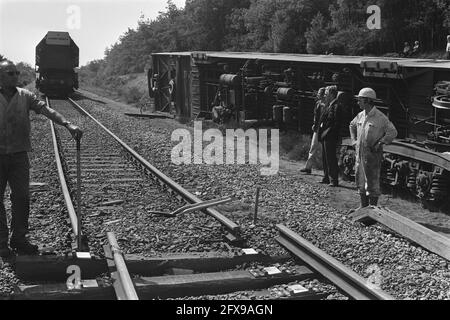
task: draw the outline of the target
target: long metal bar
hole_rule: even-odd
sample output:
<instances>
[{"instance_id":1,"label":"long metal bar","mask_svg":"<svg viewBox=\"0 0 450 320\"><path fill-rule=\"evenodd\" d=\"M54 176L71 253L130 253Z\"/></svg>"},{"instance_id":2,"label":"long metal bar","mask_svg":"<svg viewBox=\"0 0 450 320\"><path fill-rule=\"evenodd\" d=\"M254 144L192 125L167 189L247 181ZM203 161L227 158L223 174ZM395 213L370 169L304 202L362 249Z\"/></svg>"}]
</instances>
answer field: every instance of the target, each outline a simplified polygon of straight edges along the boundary
<instances>
[{"instance_id":1,"label":"long metal bar","mask_svg":"<svg viewBox=\"0 0 450 320\"><path fill-rule=\"evenodd\" d=\"M55 128L53 122L49 120L51 128L53 144L54 148L55 155L55 159L56 163L61 186L67 209L68 211L71 224L74 235L78 238L80 238L78 235L78 222L77 215L75 211L71 197L68 189L66 180L64 174L62 165L59 153L58 143L57 142ZM46 98L46 102L48 106L50 106L48 98Z\"/></svg>"},{"instance_id":2,"label":"long metal bar","mask_svg":"<svg viewBox=\"0 0 450 320\"><path fill-rule=\"evenodd\" d=\"M256 191L255 200L254 215L253 220L253 222L256 226L257 220L257 215L258 211L259 199L260 187L257 187Z\"/></svg>"},{"instance_id":3,"label":"long metal bar","mask_svg":"<svg viewBox=\"0 0 450 320\"><path fill-rule=\"evenodd\" d=\"M450 171L450 160L442 154L435 152L416 146L404 143L400 141L393 141L393 143L384 146L384 152L387 152L413 158L421 161L428 162L432 163L432 164L443 168Z\"/></svg>"},{"instance_id":4,"label":"long metal bar","mask_svg":"<svg viewBox=\"0 0 450 320\"><path fill-rule=\"evenodd\" d=\"M78 228L76 229L80 230L79 235L77 238L78 249L80 250L82 247L82 243L81 239L82 231L81 233L82 227L81 228L82 222L81 201L81 139L77 137L76 141L77 173L77 222Z\"/></svg>"},{"instance_id":5,"label":"long metal bar","mask_svg":"<svg viewBox=\"0 0 450 320\"><path fill-rule=\"evenodd\" d=\"M119 247L116 239L113 232L107 232L107 236L111 249L117 272L118 272L122 288L125 294L126 300L139 300L133 283L129 274L122 254Z\"/></svg>"},{"instance_id":6,"label":"long metal bar","mask_svg":"<svg viewBox=\"0 0 450 320\"><path fill-rule=\"evenodd\" d=\"M191 203L200 203L203 201L185 189L148 162L120 139L85 110L73 100L69 98L70 102L83 113L90 118L106 131L112 137L128 152L147 169L151 171L158 179L162 181L171 189L175 191L180 195L186 200ZM235 233L240 231L240 227L235 223L229 219L224 216L215 209L207 208L202 211L211 216L217 220L226 228L231 232Z\"/></svg>"},{"instance_id":7,"label":"long metal bar","mask_svg":"<svg viewBox=\"0 0 450 320\"><path fill-rule=\"evenodd\" d=\"M191 205L183 207L179 212L173 213L176 214L184 214L199 210L213 206L215 206L229 202L233 199L231 198L223 198L225 199L220 199L212 201L211 200L206 202Z\"/></svg>"},{"instance_id":8,"label":"long metal bar","mask_svg":"<svg viewBox=\"0 0 450 320\"><path fill-rule=\"evenodd\" d=\"M332 257L313 245L297 234L283 225L280 224L276 226L282 236L277 241L315 270L332 282L338 287L353 298L359 300L394 300L394 298L380 289L369 283L363 278Z\"/></svg>"}]
</instances>

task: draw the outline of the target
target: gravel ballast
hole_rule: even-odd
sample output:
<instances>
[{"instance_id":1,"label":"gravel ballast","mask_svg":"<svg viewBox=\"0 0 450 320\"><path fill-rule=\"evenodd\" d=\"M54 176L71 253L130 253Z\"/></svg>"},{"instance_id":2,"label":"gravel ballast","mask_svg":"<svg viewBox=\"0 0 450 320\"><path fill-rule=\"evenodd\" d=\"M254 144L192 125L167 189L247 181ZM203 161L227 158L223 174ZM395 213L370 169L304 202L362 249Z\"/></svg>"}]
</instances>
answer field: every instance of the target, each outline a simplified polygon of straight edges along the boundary
<instances>
[{"instance_id":1,"label":"gravel ballast","mask_svg":"<svg viewBox=\"0 0 450 320\"><path fill-rule=\"evenodd\" d=\"M307 183L296 176L281 171L276 176L261 176L258 165L174 165L171 161L171 151L176 142L170 142L173 130L186 127L172 120L132 118L108 104L101 104L85 98L78 102L106 125L109 129L161 171L203 200L232 196L238 201L218 207L219 211L240 225L249 245L272 255L287 254L274 240L277 235L276 224L282 223L356 272L398 299L450 299L450 266L446 260L417 246L379 226L367 227L347 220L347 213L330 205L324 200L331 195L329 189L325 186ZM49 191L32 194L31 237L34 241L61 249L68 246L69 227L57 178L51 143L50 130L47 120L33 116L33 151L30 155L32 169L32 180L48 183ZM153 230L150 223L137 219L145 210L145 206L134 212L135 218L114 231L126 239L143 239L144 235L152 233L155 239L148 239L141 252L155 253L169 251L189 252L190 248L184 250L182 238L178 244L173 237L164 238L157 251L153 246L157 234L160 241L165 232L180 232L178 225L167 222ZM208 217L201 213L193 213L191 217L184 216L180 219L194 219L195 223L183 224L183 232L188 232L192 237L201 236L201 227L207 231L217 222L210 222ZM253 224L253 203L257 185L261 188L257 224ZM0 292L9 293L16 280L10 279L7 284L1 285ZM226 246L218 248L198 245L193 251L226 249ZM126 251L131 252L142 242L136 241L124 246ZM244 298L246 293L219 297L222 298ZM0 280L12 273L6 268L1 271ZM93 229L92 234L101 233L103 229ZM156 224L164 219L151 217ZM48 216L55 217L50 224ZM150 229L141 234L146 228Z\"/></svg>"}]
</instances>

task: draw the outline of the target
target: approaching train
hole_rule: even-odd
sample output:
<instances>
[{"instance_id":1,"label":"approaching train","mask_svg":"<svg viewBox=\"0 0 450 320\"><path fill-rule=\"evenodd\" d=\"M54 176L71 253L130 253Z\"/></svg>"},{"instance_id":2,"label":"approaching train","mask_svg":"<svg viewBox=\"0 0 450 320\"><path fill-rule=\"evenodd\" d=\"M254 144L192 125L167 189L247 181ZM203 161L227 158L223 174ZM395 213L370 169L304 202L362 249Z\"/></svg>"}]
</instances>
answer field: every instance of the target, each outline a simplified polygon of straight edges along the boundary
<instances>
[{"instance_id":1,"label":"approaching train","mask_svg":"<svg viewBox=\"0 0 450 320\"><path fill-rule=\"evenodd\" d=\"M49 31L36 47L36 88L44 94L51 96L59 96L64 97L71 93L78 88L78 76L75 70L79 64L79 49L70 36L68 32L61 32Z\"/></svg>"},{"instance_id":2,"label":"approaching train","mask_svg":"<svg viewBox=\"0 0 450 320\"><path fill-rule=\"evenodd\" d=\"M398 138L393 144L386 146L382 177L384 183L395 188L407 189L422 200L450 204L450 69L450 61L428 59L318 55L233 52L175 52L171 53L156 53L152 55L152 68L148 71L149 94L154 98L156 110L163 111L175 108L178 118L191 119L203 118L212 119L219 123L233 122L241 126L251 125L257 122L271 123L284 130L297 130L305 134L311 134L316 91L322 86L337 85L342 94L345 110L342 137L349 137L348 124L360 110L354 97L362 87L372 87L377 93L376 106L388 116L399 132ZM354 176L355 153L348 139L343 139L340 162L343 175Z\"/></svg>"}]
</instances>

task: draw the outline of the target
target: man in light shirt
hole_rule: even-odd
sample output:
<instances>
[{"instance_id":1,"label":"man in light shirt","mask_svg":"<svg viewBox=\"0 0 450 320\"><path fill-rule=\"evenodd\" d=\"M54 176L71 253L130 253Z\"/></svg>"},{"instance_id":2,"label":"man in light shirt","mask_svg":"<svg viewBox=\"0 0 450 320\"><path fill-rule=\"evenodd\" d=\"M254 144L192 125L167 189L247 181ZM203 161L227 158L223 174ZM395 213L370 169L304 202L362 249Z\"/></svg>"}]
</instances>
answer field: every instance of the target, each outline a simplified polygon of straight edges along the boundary
<instances>
[{"instance_id":1,"label":"man in light shirt","mask_svg":"<svg viewBox=\"0 0 450 320\"><path fill-rule=\"evenodd\" d=\"M370 88L364 88L359 92L358 99L358 104L363 111L358 114L351 122L349 128L352 141L356 148L356 155L355 178L357 186L360 196L361 204L360 208L370 205L377 206L378 199L381 194L380 187L380 177L381 165L383 157L383 145L391 143L397 135L397 130L389 119L380 111L374 105L374 100L376 100L376 94L374 90Z\"/></svg>"},{"instance_id":2,"label":"man in light shirt","mask_svg":"<svg viewBox=\"0 0 450 320\"><path fill-rule=\"evenodd\" d=\"M37 246L30 243L26 237L28 230L28 222L30 202L29 187L29 164L28 153L31 149L30 132L31 128L29 116L30 110L43 115L58 124L66 127L73 137L79 139L82 135L80 128L70 123L60 114L47 106L45 102L41 101L30 91L17 87L19 73L15 65L9 60L0 61L0 193L1 197L0 208L0 258L8 258L13 255L8 246L9 233L5 207L3 201L6 185L9 184L11 191L12 214L10 247L16 250L17 254L35 254L39 251Z\"/></svg>"}]
</instances>

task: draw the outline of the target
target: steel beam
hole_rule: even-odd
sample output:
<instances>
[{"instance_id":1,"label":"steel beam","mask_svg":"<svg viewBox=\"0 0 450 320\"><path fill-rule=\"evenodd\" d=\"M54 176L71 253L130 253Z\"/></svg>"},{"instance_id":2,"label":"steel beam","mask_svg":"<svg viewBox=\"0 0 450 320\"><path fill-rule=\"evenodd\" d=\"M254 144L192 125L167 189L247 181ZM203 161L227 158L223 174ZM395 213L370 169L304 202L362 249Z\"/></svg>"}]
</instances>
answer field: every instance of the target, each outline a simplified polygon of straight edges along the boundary
<instances>
[{"instance_id":1,"label":"steel beam","mask_svg":"<svg viewBox=\"0 0 450 320\"><path fill-rule=\"evenodd\" d=\"M394 300L394 298L375 286L369 283L363 278L353 271L323 251L316 247L294 232L283 225L280 224L276 226L282 236L276 239L278 242L312 268L321 274L326 278L351 297L358 300Z\"/></svg>"}]
</instances>

